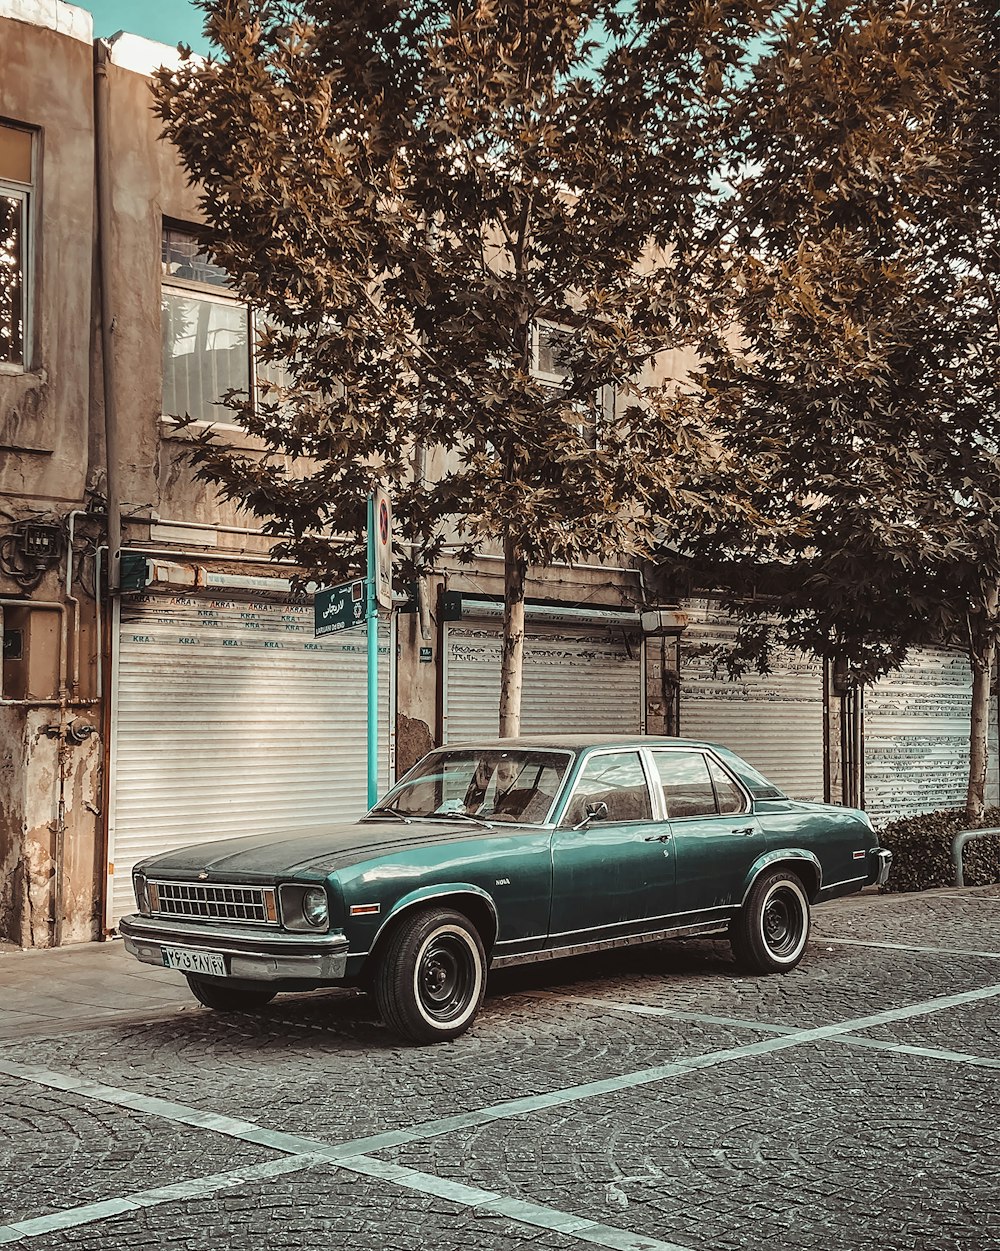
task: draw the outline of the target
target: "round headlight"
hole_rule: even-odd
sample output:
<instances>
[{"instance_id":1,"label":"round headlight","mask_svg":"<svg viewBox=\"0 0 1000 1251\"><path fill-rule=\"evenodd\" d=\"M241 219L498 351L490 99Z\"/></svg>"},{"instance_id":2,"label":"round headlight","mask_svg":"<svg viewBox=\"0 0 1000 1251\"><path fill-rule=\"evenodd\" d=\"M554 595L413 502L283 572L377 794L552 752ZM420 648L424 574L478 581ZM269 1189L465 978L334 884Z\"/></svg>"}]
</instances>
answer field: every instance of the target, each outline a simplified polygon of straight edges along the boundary
<instances>
[{"instance_id":1,"label":"round headlight","mask_svg":"<svg viewBox=\"0 0 1000 1251\"><path fill-rule=\"evenodd\" d=\"M317 928L327 926L329 918L329 911L326 893L322 888L314 887L305 891L302 898L302 915L309 924Z\"/></svg>"}]
</instances>

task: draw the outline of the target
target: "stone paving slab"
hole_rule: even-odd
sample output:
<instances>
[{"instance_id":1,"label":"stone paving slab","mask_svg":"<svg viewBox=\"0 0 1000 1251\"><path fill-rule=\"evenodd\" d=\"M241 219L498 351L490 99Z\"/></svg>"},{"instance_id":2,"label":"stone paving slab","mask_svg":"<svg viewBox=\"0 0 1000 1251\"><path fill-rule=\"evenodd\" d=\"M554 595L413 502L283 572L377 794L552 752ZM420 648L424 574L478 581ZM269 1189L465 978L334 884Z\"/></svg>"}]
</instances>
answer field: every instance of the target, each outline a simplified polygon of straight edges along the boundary
<instances>
[{"instance_id":1,"label":"stone paving slab","mask_svg":"<svg viewBox=\"0 0 1000 1251\"><path fill-rule=\"evenodd\" d=\"M0 1048L0 1058L68 1073L94 1076L102 1082L169 1099L176 1099L203 1110L245 1116L264 1126L335 1140L368 1136L423 1121L744 1044L768 1036L764 1031L685 1021L626 1019L611 1009L579 1008L522 996L489 1009L474 1031L453 1044L424 1048L402 1046L375 1020L370 1002L362 996L343 1004L333 1024L325 1030L312 1002L302 999L281 1017L226 1016L205 1012L172 1021L130 1025ZM341 1015L351 1010L352 1032L345 1038L340 1029ZM94 1048L101 1048L101 1061L94 1065Z\"/></svg>"},{"instance_id":2,"label":"stone paving slab","mask_svg":"<svg viewBox=\"0 0 1000 1251\"><path fill-rule=\"evenodd\" d=\"M534 1229L501 1217L484 1215L447 1200L398 1193L364 1177L326 1168L318 1168L258 1186L239 1188L213 1198L188 1201L110 1218L96 1225L30 1239L30 1251L101 1251L129 1247L193 1251L218 1251L222 1248L287 1251L477 1251L581 1251L578 1239Z\"/></svg>"},{"instance_id":3,"label":"stone paving slab","mask_svg":"<svg viewBox=\"0 0 1000 1251\"><path fill-rule=\"evenodd\" d=\"M742 978L722 941L702 940L497 974L476 1029L453 1044L428 1048L402 1047L380 1023L368 998L350 993L281 997L259 1014L217 1015L194 1005L182 980L130 961L118 944L0 958L0 1174L13 1177L29 1204L0 1216L0 1246L102 1250L135 1245L179 1249L287 1247L576 1251L594 1246L631 1251L999 1251L1000 1065L990 1034L1000 1006L999 888L910 896L863 896L817 909L813 942L801 967L785 977ZM819 1037L815 1028L857 1029L861 1036Z\"/></svg>"},{"instance_id":4,"label":"stone paving slab","mask_svg":"<svg viewBox=\"0 0 1000 1251\"><path fill-rule=\"evenodd\" d=\"M1000 885L963 890L943 889L918 893L855 896L816 908L813 915L814 934L888 943L909 943L955 949L1000 952L1000 889Z\"/></svg>"},{"instance_id":5,"label":"stone paving slab","mask_svg":"<svg viewBox=\"0 0 1000 1251\"><path fill-rule=\"evenodd\" d=\"M404 1146L385 1154L406 1166L614 1223L637 1234L673 1241L693 1250L778 1247L790 1251L993 1251L1000 1246L1000 1189L996 1182L996 1161L1000 1152L1000 1071L977 1071L970 1082L944 1080L934 1061L822 1043L678 1077L655 1087L615 1095Z\"/></svg>"},{"instance_id":6,"label":"stone paving slab","mask_svg":"<svg viewBox=\"0 0 1000 1251\"><path fill-rule=\"evenodd\" d=\"M641 952L614 953L581 961L567 961L546 970L527 972L520 984L563 996L604 997L608 987L616 987L615 1000L789 1026L815 1026L977 986L1000 979L1000 961L979 957L834 944L816 935L800 965L789 974L758 977L740 975L723 950L723 943L703 941L668 944Z\"/></svg>"},{"instance_id":7,"label":"stone paving slab","mask_svg":"<svg viewBox=\"0 0 1000 1251\"><path fill-rule=\"evenodd\" d=\"M1000 1004L988 1001L953 1009L946 1014L930 1016L899 1022L863 1032L863 1036L916 1047L937 1049L973 1055L1000 1064ZM954 1080L965 1082L979 1080L974 1073L957 1073Z\"/></svg>"},{"instance_id":8,"label":"stone paving slab","mask_svg":"<svg viewBox=\"0 0 1000 1251\"><path fill-rule=\"evenodd\" d=\"M209 1172L270 1159L274 1153L78 1096L47 1090L0 1075L0 1225L118 1196L124 1187L133 1189L179 1181Z\"/></svg>"},{"instance_id":9,"label":"stone paving slab","mask_svg":"<svg viewBox=\"0 0 1000 1251\"><path fill-rule=\"evenodd\" d=\"M115 941L48 950L0 952L0 1039L26 1037L50 1028L60 1031L104 1018L113 1019L140 1011L152 1012L162 1008L189 1009L193 1002L183 979L163 975L158 969L143 965L129 956L121 942Z\"/></svg>"}]
</instances>

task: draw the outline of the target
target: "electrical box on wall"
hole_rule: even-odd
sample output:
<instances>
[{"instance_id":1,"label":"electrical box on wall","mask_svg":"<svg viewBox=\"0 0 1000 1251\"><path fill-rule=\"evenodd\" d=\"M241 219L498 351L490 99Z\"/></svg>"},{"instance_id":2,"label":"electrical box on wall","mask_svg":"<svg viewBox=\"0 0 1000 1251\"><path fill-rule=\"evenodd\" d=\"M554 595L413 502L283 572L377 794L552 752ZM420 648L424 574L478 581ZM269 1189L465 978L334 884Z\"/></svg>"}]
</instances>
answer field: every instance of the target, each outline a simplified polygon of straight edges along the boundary
<instances>
[{"instance_id":1,"label":"electrical box on wall","mask_svg":"<svg viewBox=\"0 0 1000 1251\"><path fill-rule=\"evenodd\" d=\"M0 698L21 700L28 699L50 700L59 696L60 617L52 611L33 611L29 601L22 606L6 606L3 610L3 653Z\"/></svg>"},{"instance_id":2,"label":"electrical box on wall","mask_svg":"<svg viewBox=\"0 0 1000 1251\"><path fill-rule=\"evenodd\" d=\"M60 550L60 531L56 525L36 522L25 522L20 524L16 532L16 543L18 552L24 559L44 565L58 558Z\"/></svg>"}]
</instances>

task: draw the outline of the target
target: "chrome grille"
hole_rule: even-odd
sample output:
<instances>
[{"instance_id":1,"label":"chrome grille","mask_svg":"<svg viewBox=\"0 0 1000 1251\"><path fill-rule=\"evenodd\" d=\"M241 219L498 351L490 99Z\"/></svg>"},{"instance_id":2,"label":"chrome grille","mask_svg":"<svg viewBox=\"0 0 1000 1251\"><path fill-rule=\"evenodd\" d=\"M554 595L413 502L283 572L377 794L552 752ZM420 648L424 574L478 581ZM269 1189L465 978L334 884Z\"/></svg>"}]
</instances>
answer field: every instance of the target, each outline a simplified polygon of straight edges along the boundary
<instances>
[{"instance_id":1,"label":"chrome grille","mask_svg":"<svg viewBox=\"0 0 1000 1251\"><path fill-rule=\"evenodd\" d=\"M150 881L148 887L150 898L150 911L155 915L213 920L223 920L259 924L278 924L274 888L266 887L178 882Z\"/></svg>"}]
</instances>

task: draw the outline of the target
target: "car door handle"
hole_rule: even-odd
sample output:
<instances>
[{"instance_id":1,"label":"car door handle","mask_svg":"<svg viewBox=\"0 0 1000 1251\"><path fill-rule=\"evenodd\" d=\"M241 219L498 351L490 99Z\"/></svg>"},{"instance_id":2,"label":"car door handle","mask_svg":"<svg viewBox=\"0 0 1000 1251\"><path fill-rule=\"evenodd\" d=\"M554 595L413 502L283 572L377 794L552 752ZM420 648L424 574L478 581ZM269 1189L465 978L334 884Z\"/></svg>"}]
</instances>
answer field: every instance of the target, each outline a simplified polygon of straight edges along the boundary
<instances>
[{"instance_id":1,"label":"car door handle","mask_svg":"<svg viewBox=\"0 0 1000 1251\"><path fill-rule=\"evenodd\" d=\"M732 829L732 833L747 836L756 833L757 831L755 826L749 826L745 827L740 827Z\"/></svg>"},{"instance_id":2,"label":"car door handle","mask_svg":"<svg viewBox=\"0 0 1000 1251\"><path fill-rule=\"evenodd\" d=\"M670 833L665 833L658 835L652 835L646 836L644 841L651 842L657 842L664 843L670 841L672 836Z\"/></svg>"}]
</instances>

